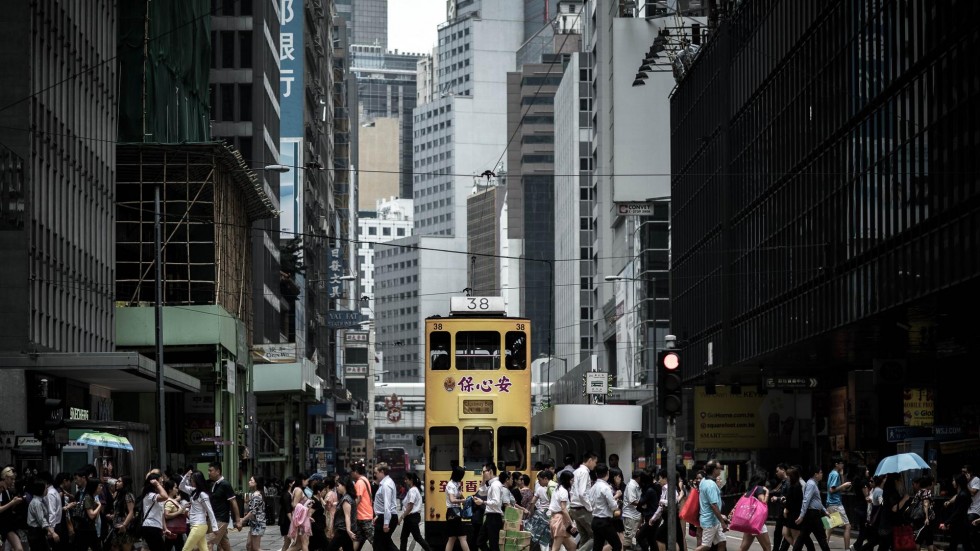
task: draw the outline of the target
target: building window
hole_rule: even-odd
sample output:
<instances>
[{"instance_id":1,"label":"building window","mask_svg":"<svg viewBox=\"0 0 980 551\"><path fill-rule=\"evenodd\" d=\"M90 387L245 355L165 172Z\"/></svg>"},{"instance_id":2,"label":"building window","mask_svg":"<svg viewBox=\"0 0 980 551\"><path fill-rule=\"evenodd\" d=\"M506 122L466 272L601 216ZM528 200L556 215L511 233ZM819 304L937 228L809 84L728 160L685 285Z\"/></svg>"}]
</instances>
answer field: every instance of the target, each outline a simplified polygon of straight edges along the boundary
<instances>
[{"instance_id":1,"label":"building window","mask_svg":"<svg viewBox=\"0 0 980 551\"><path fill-rule=\"evenodd\" d=\"M239 33L239 54L240 58L239 65L240 68L252 68L252 35L251 31L243 31ZM247 0L243 0L243 3L248 3Z\"/></svg>"},{"instance_id":2,"label":"building window","mask_svg":"<svg viewBox=\"0 0 980 551\"><path fill-rule=\"evenodd\" d=\"M375 227L369 227L368 230L368 235L377 235L377 228Z\"/></svg>"},{"instance_id":3,"label":"building window","mask_svg":"<svg viewBox=\"0 0 980 551\"><path fill-rule=\"evenodd\" d=\"M246 84L239 84L239 110L240 112L238 120L243 121L252 121L252 85L248 83Z\"/></svg>"}]
</instances>

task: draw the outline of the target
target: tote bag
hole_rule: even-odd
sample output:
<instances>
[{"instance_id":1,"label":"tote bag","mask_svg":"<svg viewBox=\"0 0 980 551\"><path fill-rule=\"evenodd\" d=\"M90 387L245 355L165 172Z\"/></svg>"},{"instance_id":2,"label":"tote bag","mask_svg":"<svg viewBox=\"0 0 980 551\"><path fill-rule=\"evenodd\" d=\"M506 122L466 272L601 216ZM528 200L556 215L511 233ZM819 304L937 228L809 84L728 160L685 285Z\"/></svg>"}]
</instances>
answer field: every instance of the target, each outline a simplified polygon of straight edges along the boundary
<instances>
[{"instance_id":1,"label":"tote bag","mask_svg":"<svg viewBox=\"0 0 980 551\"><path fill-rule=\"evenodd\" d=\"M892 528L893 534L893 551L915 551L919 548L915 541L914 532L912 526L908 525L897 525Z\"/></svg>"},{"instance_id":2,"label":"tote bag","mask_svg":"<svg viewBox=\"0 0 980 551\"><path fill-rule=\"evenodd\" d=\"M732 512L731 529L737 531L754 535L759 534L763 528L768 515L768 506L754 497L755 489L748 495L744 495L738 500Z\"/></svg>"},{"instance_id":3,"label":"tote bag","mask_svg":"<svg viewBox=\"0 0 980 551\"><path fill-rule=\"evenodd\" d=\"M683 507L679 513L679 517L690 524L700 527L700 519L699 491L697 488L693 488L690 492L688 497Z\"/></svg>"}]
</instances>

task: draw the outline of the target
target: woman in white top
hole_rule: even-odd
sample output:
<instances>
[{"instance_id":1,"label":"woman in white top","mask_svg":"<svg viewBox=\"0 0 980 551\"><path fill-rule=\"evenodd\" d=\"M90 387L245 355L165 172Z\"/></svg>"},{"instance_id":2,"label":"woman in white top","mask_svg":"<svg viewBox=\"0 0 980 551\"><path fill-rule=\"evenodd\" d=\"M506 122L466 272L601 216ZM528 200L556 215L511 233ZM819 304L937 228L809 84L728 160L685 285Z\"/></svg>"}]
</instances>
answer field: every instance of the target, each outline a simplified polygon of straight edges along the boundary
<instances>
[{"instance_id":1,"label":"woman in white top","mask_svg":"<svg viewBox=\"0 0 980 551\"><path fill-rule=\"evenodd\" d=\"M209 525L214 532L218 532L218 527L210 501L209 495L205 490L207 486L203 473L199 471L188 471L181 480L179 488L190 497L190 508L188 521L190 528L188 536L182 551L190 551L194 549L201 551L209 551L206 539L207 530Z\"/></svg>"},{"instance_id":2,"label":"woman in white top","mask_svg":"<svg viewBox=\"0 0 980 551\"><path fill-rule=\"evenodd\" d=\"M400 520L402 525L400 551L407 551L408 538L410 534L424 551L431 551L430 547L420 533L421 513L423 509L423 500L418 487L420 482L416 473L409 471L404 475L404 481L407 491L403 503L403 513Z\"/></svg>"},{"instance_id":3,"label":"woman in white top","mask_svg":"<svg viewBox=\"0 0 980 551\"><path fill-rule=\"evenodd\" d=\"M574 537L576 530L568 511L569 493L574 476L571 471L562 471L559 476L558 486L553 492L548 509L552 539L551 551L559 551L564 545L565 551L576 551L576 545Z\"/></svg>"},{"instance_id":4,"label":"woman in white top","mask_svg":"<svg viewBox=\"0 0 980 551\"><path fill-rule=\"evenodd\" d=\"M143 518L135 519L131 522L141 522L140 536L150 551L164 551L166 544L164 538L165 523L164 518L164 502L168 500L168 495L160 480L160 474L154 473L147 477L141 495Z\"/></svg>"},{"instance_id":5,"label":"woman in white top","mask_svg":"<svg viewBox=\"0 0 980 551\"><path fill-rule=\"evenodd\" d=\"M463 551L469 551L465 528L460 515L462 504L466 501L462 496L461 483L466 471L460 465L453 468L450 480L447 484L445 490L446 499L447 541L445 551L453 551L458 539Z\"/></svg>"}]
</instances>

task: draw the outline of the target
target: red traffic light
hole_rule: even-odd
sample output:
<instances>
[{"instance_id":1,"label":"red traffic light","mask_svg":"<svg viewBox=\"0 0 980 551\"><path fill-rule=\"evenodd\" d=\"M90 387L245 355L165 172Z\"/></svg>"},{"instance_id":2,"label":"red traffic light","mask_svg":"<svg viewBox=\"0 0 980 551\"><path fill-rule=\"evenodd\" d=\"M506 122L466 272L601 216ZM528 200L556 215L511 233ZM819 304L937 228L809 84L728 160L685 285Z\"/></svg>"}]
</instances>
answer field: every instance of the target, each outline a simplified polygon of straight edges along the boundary
<instances>
[{"instance_id":1,"label":"red traffic light","mask_svg":"<svg viewBox=\"0 0 980 551\"><path fill-rule=\"evenodd\" d=\"M673 352L669 352L663 355L662 364L665 369L671 371L675 370L679 368L680 360L678 354Z\"/></svg>"}]
</instances>

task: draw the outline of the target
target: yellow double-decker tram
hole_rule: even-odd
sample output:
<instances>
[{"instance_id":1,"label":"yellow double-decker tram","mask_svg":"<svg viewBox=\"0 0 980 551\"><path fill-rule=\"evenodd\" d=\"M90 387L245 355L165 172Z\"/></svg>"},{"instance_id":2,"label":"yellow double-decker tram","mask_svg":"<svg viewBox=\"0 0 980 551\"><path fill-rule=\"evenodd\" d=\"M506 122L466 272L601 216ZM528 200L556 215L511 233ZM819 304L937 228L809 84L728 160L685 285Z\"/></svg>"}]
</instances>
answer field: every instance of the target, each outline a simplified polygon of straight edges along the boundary
<instances>
[{"instance_id":1,"label":"yellow double-decker tram","mask_svg":"<svg viewBox=\"0 0 980 551\"><path fill-rule=\"evenodd\" d=\"M467 470L462 483L464 497L476 493L485 463L493 462L500 469L528 473L530 465L531 373L530 323L529 319L506 317L503 297L452 297L449 317L430 317L426 319L425 414L425 480L426 494L424 515L426 538L430 544L444 547L446 514L445 489L455 465Z\"/></svg>"}]
</instances>

